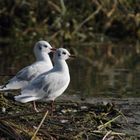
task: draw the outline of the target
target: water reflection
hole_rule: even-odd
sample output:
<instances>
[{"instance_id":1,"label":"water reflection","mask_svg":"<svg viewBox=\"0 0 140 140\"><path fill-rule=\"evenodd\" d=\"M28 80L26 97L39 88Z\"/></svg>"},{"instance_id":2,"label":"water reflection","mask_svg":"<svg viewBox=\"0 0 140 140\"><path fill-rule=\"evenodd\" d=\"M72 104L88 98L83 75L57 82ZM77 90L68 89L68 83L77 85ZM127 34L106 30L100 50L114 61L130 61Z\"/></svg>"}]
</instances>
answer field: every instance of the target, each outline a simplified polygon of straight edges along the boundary
<instances>
[{"instance_id":1,"label":"water reflection","mask_svg":"<svg viewBox=\"0 0 140 140\"><path fill-rule=\"evenodd\" d=\"M123 44L103 44L103 45L91 47L83 46L81 54L80 54L78 59L73 62L70 62L71 68L70 70L72 71L71 75L71 80L72 80L69 92L77 94L77 93L84 97L88 96L92 96L117 97L130 97L128 96L136 97L140 96L139 91L140 93L140 84L139 86L140 78L140 52L139 54L140 47L138 44L134 45L130 44L129 45ZM88 56L88 58L84 57Z\"/></svg>"},{"instance_id":2,"label":"water reflection","mask_svg":"<svg viewBox=\"0 0 140 140\"><path fill-rule=\"evenodd\" d=\"M140 96L140 84L139 86L140 78L140 48L139 44L128 44L130 45L123 44L104 43L100 44L83 44L76 47L78 48L74 48L77 52L78 55L76 59L68 62L70 67L71 77L71 83L68 89L66 94L78 94L83 97L89 96L98 97L96 96L113 97L130 97L128 96L136 97ZM16 54L12 47L0 47L0 60L1 64L0 67L1 78L0 83L8 79L13 75L19 70L25 66L31 64L34 60L33 54L31 48L27 48L22 51L20 50L24 48L16 49Z\"/></svg>"},{"instance_id":3,"label":"water reflection","mask_svg":"<svg viewBox=\"0 0 140 140\"><path fill-rule=\"evenodd\" d=\"M136 96L140 96L139 91L140 93L140 84L139 86L140 78L140 72L122 68L118 69L116 68L112 68L106 67L101 71L100 72L92 67L86 64L83 67L79 65L72 65L71 72L72 70L71 78L72 82L71 83L70 90L68 90L72 93L79 94L82 96L94 96L115 97L121 97Z\"/></svg>"}]
</instances>

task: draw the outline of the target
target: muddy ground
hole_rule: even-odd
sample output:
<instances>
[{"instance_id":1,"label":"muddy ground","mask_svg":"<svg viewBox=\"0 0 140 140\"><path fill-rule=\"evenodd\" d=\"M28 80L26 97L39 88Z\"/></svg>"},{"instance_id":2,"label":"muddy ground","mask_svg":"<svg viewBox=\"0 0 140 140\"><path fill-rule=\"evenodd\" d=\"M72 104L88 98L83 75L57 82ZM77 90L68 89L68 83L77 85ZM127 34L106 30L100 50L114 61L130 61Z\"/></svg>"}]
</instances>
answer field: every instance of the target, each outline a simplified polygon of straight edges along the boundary
<instances>
[{"instance_id":1,"label":"muddy ground","mask_svg":"<svg viewBox=\"0 0 140 140\"><path fill-rule=\"evenodd\" d=\"M67 95L60 98L55 102L55 109L51 115L50 111L51 103L39 102L37 104L39 111L38 113L34 111L31 103L23 104L18 103L14 101L10 96L5 96L7 97L1 95L0 102L1 111L0 114L0 140L30 140L35 132L36 129L44 115L47 109L49 112L44 122L36 136L34 140L120 140L136 140L140 139L140 102L139 98L132 99L132 98L123 99L115 98L117 99L101 98L93 98L95 99L87 98L86 100L82 100L76 96L72 96L68 97Z\"/></svg>"}]
</instances>

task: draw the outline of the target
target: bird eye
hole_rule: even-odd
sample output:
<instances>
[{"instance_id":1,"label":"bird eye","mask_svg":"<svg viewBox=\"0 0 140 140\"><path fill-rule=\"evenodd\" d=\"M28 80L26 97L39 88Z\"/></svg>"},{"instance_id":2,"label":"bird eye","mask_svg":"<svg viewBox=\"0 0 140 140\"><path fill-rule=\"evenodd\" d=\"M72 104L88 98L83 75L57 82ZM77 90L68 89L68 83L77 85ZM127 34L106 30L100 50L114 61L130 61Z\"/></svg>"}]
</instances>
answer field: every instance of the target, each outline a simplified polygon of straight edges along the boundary
<instances>
[{"instance_id":1,"label":"bird eye","mask_svg":"<svg viewBox=\"0 0 140 140\"><path fill-rule=\"evenodd\" d=\"M44 45L45 48L47 48L47 45Z\"/></svg>"},{"instance_id":2,"label":"bird eye","mask_svg":"<svg viewBox=\"0 0 140 140\"><path fill-rule=\"evenodd\" d=\"M42 48L43 47L39 46L39 50L42 50Z\"/></svg>"},{"instance_id":3,"label":"bird eye","mask_svg":"<svg viewBox=\"0 0 140 140\"><path fill-rule=\"evenodd\" d=\"M66 52L62 52L62 54L66 55Z\"/></svg>"}]
</instances>

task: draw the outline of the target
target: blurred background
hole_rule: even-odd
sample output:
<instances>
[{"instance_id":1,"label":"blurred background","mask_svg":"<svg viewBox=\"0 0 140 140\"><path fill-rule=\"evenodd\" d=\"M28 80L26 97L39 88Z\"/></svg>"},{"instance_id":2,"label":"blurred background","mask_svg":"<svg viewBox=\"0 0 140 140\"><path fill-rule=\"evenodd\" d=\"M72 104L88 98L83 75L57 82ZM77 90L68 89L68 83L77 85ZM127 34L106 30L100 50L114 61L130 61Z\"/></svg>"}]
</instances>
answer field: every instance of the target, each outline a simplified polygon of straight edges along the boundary
<instances>
[{"instance_id":1,"label":"blurred background","mask_svg":"<svg viewBox=\"0 0 140 140\"><path fill-rule=\"evenodd\" d=\"M36 42L43 39L49 42L54 47L64 47L70 50L71 53L77 55L77 59L68 61L71 75L71 82L66 94L76 94L83 98L88 97L140 97L140 30L140 2L137 0L0 0L0 82L1 84L14 75L22 68L30 64L35 61L33 51L33 47Z\"/></svg>"}]
</instances>

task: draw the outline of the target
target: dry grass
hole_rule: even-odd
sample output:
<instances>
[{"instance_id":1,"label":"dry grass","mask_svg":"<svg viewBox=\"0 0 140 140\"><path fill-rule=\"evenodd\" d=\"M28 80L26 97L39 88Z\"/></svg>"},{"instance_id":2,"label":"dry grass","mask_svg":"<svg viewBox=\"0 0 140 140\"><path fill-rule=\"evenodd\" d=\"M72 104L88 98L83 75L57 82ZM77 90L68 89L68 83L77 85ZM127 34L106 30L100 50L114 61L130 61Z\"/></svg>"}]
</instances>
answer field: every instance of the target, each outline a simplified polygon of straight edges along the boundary
<instances>
[{"instance_id":1,"label":"dry grass","mask_svg":"<svg viewBox=\"0 0 140 140\"><path fill-rule=\"evenodd\" d=\"M119 120L124 118L123 114L112 104L105 104L107 105L99 104L95 105L91 104L71 102L56 102L55 106L56 110L54 111L53 116L48 113L46 118L44 122L37 133L35 139L37 140L48 139L52 140L65 139L63 140L73 139L77 140L90 139L104 140L108 138L109 139L120 139L127 140L131 138L126 134L121 132L122 127L120 122L119 124ZM0 138L6 138L22 140L24 139L28 140L35 134L36 128L39 124L46 110L50 108L50 104L44 103L38 103L38 107L41 111L38 113L34 112L30 103L24 105L7 100L6 105L6 112L0 114ZM3 107L5 106L1 104Z\"/></svg>"}]
</instances>

